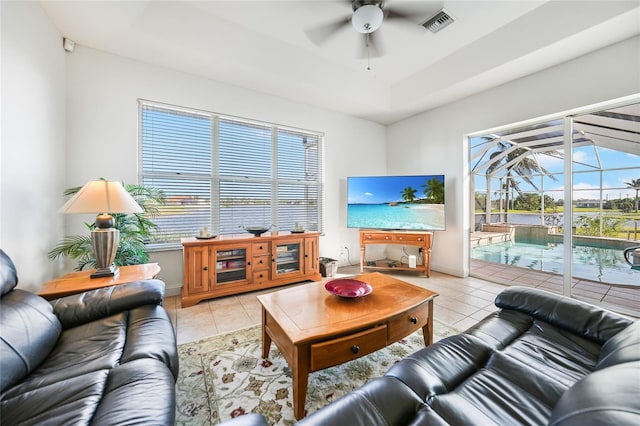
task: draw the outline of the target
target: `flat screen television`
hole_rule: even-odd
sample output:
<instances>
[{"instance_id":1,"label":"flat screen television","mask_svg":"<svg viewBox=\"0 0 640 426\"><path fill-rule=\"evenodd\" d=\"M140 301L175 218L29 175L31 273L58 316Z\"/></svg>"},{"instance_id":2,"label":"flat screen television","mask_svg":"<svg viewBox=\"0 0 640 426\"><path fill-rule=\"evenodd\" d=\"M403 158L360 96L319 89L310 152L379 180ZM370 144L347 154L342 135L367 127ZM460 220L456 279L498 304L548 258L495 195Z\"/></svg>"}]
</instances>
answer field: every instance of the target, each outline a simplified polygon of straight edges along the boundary
<instances>
[{"instance_id":1,"label":"flat screen television","mask_svg":"<svg viewBox=\"0 0 640 426\"><path fill-rule=\"evenodd\" d=\"M365 177L357 176L347 178L347 227L352 228L360 228L394 230L425 230L434 231L445 230L445 192L444 175L414 175L410 176L369 176Z\"/></svg>"}]
</instances>

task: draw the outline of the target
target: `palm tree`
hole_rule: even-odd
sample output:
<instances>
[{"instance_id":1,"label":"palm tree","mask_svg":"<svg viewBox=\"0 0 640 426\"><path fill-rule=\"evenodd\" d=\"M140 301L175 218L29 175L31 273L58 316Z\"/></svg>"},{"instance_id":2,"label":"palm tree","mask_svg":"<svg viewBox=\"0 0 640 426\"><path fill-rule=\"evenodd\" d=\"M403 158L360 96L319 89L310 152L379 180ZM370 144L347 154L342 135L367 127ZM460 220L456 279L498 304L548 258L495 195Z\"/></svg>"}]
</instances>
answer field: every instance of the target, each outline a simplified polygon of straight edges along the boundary
<instances>
[{"instance_id":1,"label":"palm tree","mask_svg":"<svg viewBox=\"0 0 640 426\"><path fill-rule=\"evenodd\" d=\"M436 176L432 178L420 187L424 188L423 192L426 197L431 199L436 204L444 204L444 181L439 180Z\"/></svg>"},{"instance_id":2,"label":"palm tree","mask_svg":"<svg viewBox=\"0 0 640 426\"><path fill-rule=\"evenodd\" d=\"M418 190L414 189L410 186L408 186L401 191L401 194L404 200L408 202L413 202L415 199L415 195L417 191Z\"/></svg>"},{"instance_id":3,"label":"palm tree","mask_svg":"<svg viewBox=\"0 0 640 426\"><path fill-rule=\"evenodd\" d=\"M625 184L629 187L633 189L635 189L635 213L638 213L639 205L639 201L638 194L640 190L640 178L636 179L633 179L629 182L625 182Z\"/></svg>"},{"instance_id":4,"label":"palm tree","mask_svg":"<svg viewBox=\"0 0 640 426\"><path fill-rule=\"evenodd\" d=\"M541 173L544 175L549 176L552 180L557 181L557 179L530 157L530 151L523 148L517 148L510 151L498 161L492 163L486 168L487 179L490 179L491 173L499 167L505 164L511 164L506 167L505 182L502 189L505 191L505 211L508 215L509 207L509 199L511 190L516 191L521 196L521 191L519 187L518 178L523 180L530 184L534 189L540 191L533 181L530 176L537 173ZM511 144L500 141L496 146L496 150L490 155L490 159L494 159L495 157L512 148Z\"/></svg>"}]
</instances>

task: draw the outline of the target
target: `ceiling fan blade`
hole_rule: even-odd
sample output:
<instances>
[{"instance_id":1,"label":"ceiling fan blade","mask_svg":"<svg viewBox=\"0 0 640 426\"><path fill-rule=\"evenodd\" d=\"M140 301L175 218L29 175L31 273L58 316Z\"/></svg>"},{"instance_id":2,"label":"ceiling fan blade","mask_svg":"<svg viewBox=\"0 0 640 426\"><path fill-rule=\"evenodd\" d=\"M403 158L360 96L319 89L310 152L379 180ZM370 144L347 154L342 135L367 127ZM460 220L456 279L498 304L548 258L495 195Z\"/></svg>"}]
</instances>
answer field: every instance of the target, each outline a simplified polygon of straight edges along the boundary
<instances>
[{"instance_id":1,"label":"ceiling fan blade","mask_svg":"<svg viewBox=\"0 0 640 426\"><path fill-rule=\"evenodd\" d=\"M385 16L384 20L394 27L403 29L404 31L415 32L420 34L424 34L424 29L421 24L430 16L432 15L429 11L407 10L401 10L395 7L385 7L384 12Z\"/></svg>"},{"instance_id":2,"label":"ceiling fan blade","mask_svg":"<svg viewBox=\"0 0 640 426\"><path fill-rule=\"evenodd\" d=\"M399 4L394 3L392 4L386 3L383 9L384 15L384 19L397 23L400 21L405 21L405 23L413 23L417 27L421 26L421 24L434 15L437 11L442 9L444 5L442 1L432 1L428 2L403 2Z\"/></svg>"},{"instance_id":3,"label":"ceiling fan blade","mask_svg":"<svg viewBox=\"0 0 640 426\"><path fill-rule=\"evenodd\" d=\"M384 12L384 19L389 20L394 20L401 19L411 21L417 24L419 20L423 18L424 13L402 11L395 8L389 8L385 7Z\"/></svg>"},{"instance_id":4,"label":"ceiling fan blade","mask_svg":"<svg viewBox=\"0 0 640 426\"><path fill-rule=\"evenodd\" d=\"M319 46L323 44L351 25L350 22L351 18L350 16L321 25L305 29L304 31L308 38L315 44Z\"/></svg>"}]
</instances>

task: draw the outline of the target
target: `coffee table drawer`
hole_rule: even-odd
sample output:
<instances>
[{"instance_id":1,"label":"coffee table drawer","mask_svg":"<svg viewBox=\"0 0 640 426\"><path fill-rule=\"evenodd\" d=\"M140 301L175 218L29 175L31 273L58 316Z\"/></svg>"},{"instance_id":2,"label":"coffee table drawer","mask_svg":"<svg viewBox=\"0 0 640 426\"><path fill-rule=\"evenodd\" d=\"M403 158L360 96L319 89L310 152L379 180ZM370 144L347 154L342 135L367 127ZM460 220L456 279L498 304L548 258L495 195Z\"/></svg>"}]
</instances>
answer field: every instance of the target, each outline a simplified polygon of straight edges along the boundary
<instances>
[{"instance_id":1,"label":"coffee table drawer","mask_svg":"<svg viewBox=\"0 0 640 426\"><path fill-rule=\"evenodd\" d=\"M363 356L385 347L387 343L387 325L382 325L358 333L323 342L312 344L310 350L310 371L315 371L340 364Z\"/></svg>"},{"instance_id":2,"label":"coffee table drawer","mask_svg":"<svg viewBox=\"0 0 640 426\"><path fill-rule=\"evenodd\" d=\"M390 343L395 342L423 327L427 323L429 316L429 305L428 301L426 301L418 306L397 317L391 319L388 323L388 339Z\"/></svg>"}]
</instances>

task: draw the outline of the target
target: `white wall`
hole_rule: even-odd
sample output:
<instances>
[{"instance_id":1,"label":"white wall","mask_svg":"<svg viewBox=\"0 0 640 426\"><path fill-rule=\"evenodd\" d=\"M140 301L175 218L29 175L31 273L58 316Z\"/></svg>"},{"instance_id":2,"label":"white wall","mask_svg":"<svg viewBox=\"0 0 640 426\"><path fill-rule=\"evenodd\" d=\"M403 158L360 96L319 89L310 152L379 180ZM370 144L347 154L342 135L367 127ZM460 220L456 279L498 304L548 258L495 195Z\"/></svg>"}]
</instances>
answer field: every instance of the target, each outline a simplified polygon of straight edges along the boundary
<instances>
[{"instance_id":1,"label":"white wall","mask_svg":"<svg viewBox=\"0 0 640 426\"><path fill-rule=\"evenodd\" d=\"M65 53L62 47L62 37L36 2L1 2L1 80L2 86L1 105L0 192L0 246L12 259L17 266L21 289L38 290L42 283L61 273L60 264L49 262L47 255L63 235L63 218L56 212L61 205L65 171Z\"/></svg>"},{"instance_id":2,"label":"white wall","mask_svg":"<svg viewBox=\"0 0 640 426\"><path fill-rule=\"evenodd\" d=\"M62 189L99 177L133 182L137 180L137 97L326 132L326 236L321 238L321 255L337 258L344 243L349 247L352 261L358 261L358 231L346 228L346 179L347 175L442 173L446 175L447 201L447 231L436 234L432 269L463 276L468 274L468 184L465 134L640 92L640 38L635 38L466 99L421 114L388 127L336 113L78 46L74 54L63 53L60 35L36 2L2 2L2 66L0 180L0 245L17 263L23 288L37 289L43 281L61 273L60 263L50 263L45 255L64 235L87 231L80 223L93 217L63 217L56 211L63 202ZM174 291L182 282L181 251L152 254L164 269L161 276Z\"/></svg>"},{"instance_id":3,"label":"white wall","mask_svg":"<svg viewBox=\"0 0 640 426\"><path fill-rule=\"evenodd\" d=\"M357 230L346 230L346 175L385 173L386 128L378 124L191 75L132 60L76 45L75 52L67 57L67 116L68 124L67 161L71 166L67 174L66 186L82 185L88 180L100 177L129 182L137 181L137 154L137 99L140 98L297 127L325 132L326 234L320 241L320 255L338 259L341 243L347 243L352 254L359 254ZM152 259L160 263L162 270L160 276L168 285L168 294L173 294L182 281L182 252L177 251L152 253ZM82 232L81 218L70 218L70 232Z\"/></svg>"},{"instance_id":4,"label":"white wall","mask_svg":"<svg viewBox=\"0 0 640 426\"><path fill-rule=\"evenodd\" d=\"M468 241L470 232L469 207L468 145L464 136L471 133L626 96L640 93L640 37L635 37L573 60L476 95L418 115L392 125L388 129L388 151L387 173L392 174L415 173L446 174L446 232L436 232L432 263L433 269L459 276L467 276L469 272L468 261Z\"/></svg>"}]
</instances>

